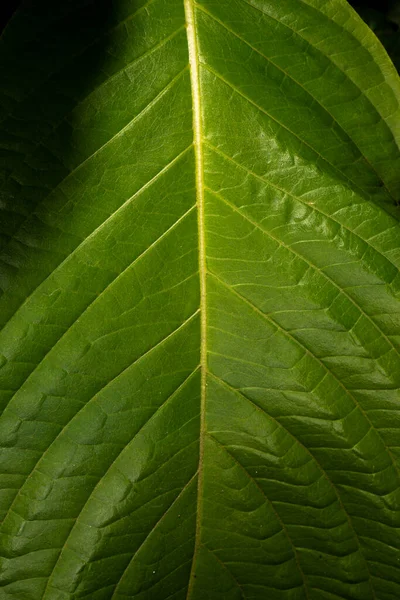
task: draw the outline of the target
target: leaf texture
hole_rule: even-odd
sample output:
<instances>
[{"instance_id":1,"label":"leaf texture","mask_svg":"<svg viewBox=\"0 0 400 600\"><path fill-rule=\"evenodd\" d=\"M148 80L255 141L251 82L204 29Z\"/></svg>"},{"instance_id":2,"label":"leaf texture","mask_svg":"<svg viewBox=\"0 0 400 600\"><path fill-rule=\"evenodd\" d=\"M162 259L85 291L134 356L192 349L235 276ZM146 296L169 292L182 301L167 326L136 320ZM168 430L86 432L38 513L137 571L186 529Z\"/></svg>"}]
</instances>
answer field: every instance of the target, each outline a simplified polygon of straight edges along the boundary
<instances>
[{"instance_id":1,"label":"leaf texture","mask_svg":"<svg viewBox=\"0 0 400 600\"><path fill-rule=\"evenodd\" d=\"M380 42L344 0L136 0L51 2L39 0L20 9L6 29L0 42L1 105L0 354L0 422L1 600L397 600L400 596L400 396L400 228L400 82Z\"/></svg>"}]
</instances>

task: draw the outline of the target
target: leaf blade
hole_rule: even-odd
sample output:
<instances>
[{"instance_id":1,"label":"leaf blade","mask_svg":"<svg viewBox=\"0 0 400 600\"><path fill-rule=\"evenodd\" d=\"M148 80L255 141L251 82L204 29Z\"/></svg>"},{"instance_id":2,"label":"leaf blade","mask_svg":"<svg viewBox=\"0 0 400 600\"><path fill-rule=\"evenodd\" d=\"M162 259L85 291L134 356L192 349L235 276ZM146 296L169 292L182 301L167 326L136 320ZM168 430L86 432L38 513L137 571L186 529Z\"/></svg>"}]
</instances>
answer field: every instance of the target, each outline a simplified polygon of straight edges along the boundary
<instances>
[{"instance_id":1,"label":"leaf blade","mask_svg":"<svg viewBox=\"0 0 400 600\"><path fill-rule=\"evenodd\" d=\"M399 80L378 42L343 0L275 3L255 0L152 0L148 2L120 1L95 28L57 56L55 38L41 40L39 55L51 74L49 82L33 59L31 76L20 86L11 76L2 133L9 150L4 191L10 225L2 252L4 322L8 321L0 334L4 411L0 417L2 504L6 517L1 531L4 597L55 600L128 598L243 598L332 599L397 598L399 586L397 541L399 492L398 397L400 370L398 175ZM46 106L45 94L53 88L66 97L55 109L48 103L48 121L32 117L31 98ZM88 67L104 41L105 60L75 97L66 98ZM33 20L28 9L3 38L11 46L18 27L32 37L23 19ZM57 9L47 18L59 35L70 16ZM71 4L71 14L86 14L86 6ZM36 77L44 89L29 87ZM20 197L16 212L11 199Z\"/></svg>"}]
</instances>

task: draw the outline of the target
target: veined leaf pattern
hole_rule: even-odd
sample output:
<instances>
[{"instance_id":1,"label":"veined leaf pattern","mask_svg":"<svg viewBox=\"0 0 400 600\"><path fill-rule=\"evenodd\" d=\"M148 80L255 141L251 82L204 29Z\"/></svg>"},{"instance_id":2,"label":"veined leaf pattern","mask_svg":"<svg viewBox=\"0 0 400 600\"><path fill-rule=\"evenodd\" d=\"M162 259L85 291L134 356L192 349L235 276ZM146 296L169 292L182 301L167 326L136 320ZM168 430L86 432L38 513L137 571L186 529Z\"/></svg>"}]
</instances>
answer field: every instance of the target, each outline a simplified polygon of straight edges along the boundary
<instances>
[{"instance_id":1,"label":"veined leaf pattern","mask_svg":"<svg viewBox=\"0 0 400 600\"><path fill-rule=\"evenodd\" d=\"M399 547L400 211L400 82L380 42L344 0L136 0L51 2L39 0L21 7L5 30L0 44L2 174L0 248L0 434L1 598L16 600L396 600L400 597Z\"/></svg>"}]
</instances>

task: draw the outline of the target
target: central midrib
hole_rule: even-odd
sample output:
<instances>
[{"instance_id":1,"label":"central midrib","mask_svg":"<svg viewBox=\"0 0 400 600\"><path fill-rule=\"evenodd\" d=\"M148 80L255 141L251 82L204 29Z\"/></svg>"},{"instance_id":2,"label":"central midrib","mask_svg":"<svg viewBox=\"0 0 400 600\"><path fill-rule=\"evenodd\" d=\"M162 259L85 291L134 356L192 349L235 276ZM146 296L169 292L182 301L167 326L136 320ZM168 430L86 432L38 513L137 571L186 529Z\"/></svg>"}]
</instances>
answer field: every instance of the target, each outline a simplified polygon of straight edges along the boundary
<instances>
[{"instance_id":1,"label":"central midrib","mask_svg":"<svg viewBox=\"0 0 400 600\"><path fill-rule=\"evenodd\" d=\"M200 288L200 356L201 378L200 413L200 438L198 484L196 528L194 553L188 587L187 598L190 597L193 584L196 559L200 542L200 530L203 506L202 500L203 478L203 468L205 424L207 362L207 336L206 295L206 265L205 232L204 187L204 174L203 161L201 105L199 66L198 55L198 46L195 23L194 0L184 0L184 5L187 30L187 40L188 44L193 110L193 124L197 203L198 221L199 266Z\"/></svg>"}]
</instances>

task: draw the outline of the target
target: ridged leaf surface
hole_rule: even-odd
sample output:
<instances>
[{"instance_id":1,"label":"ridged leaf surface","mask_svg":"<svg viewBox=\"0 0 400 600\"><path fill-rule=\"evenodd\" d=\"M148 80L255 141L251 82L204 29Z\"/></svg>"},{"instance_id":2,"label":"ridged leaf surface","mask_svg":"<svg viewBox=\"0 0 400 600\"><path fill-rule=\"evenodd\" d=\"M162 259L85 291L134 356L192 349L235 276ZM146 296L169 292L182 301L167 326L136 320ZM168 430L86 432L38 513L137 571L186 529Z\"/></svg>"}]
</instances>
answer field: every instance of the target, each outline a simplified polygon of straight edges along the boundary
<instances>
[{"instance_id":1,"label":"ridged leaf surface","mask_svg":"<svg viewBox=\"0 0 400 600\"><path fill-rule=\"evenodd\" d=\"M1 600L399 600L400 596L400 396L400 207L400 82L380 43L344 0L136 0L51 2L40 0L23 6L6 28L0 44L1 92L0 301L0 420Z\"/></svg>"}]
</instances>

